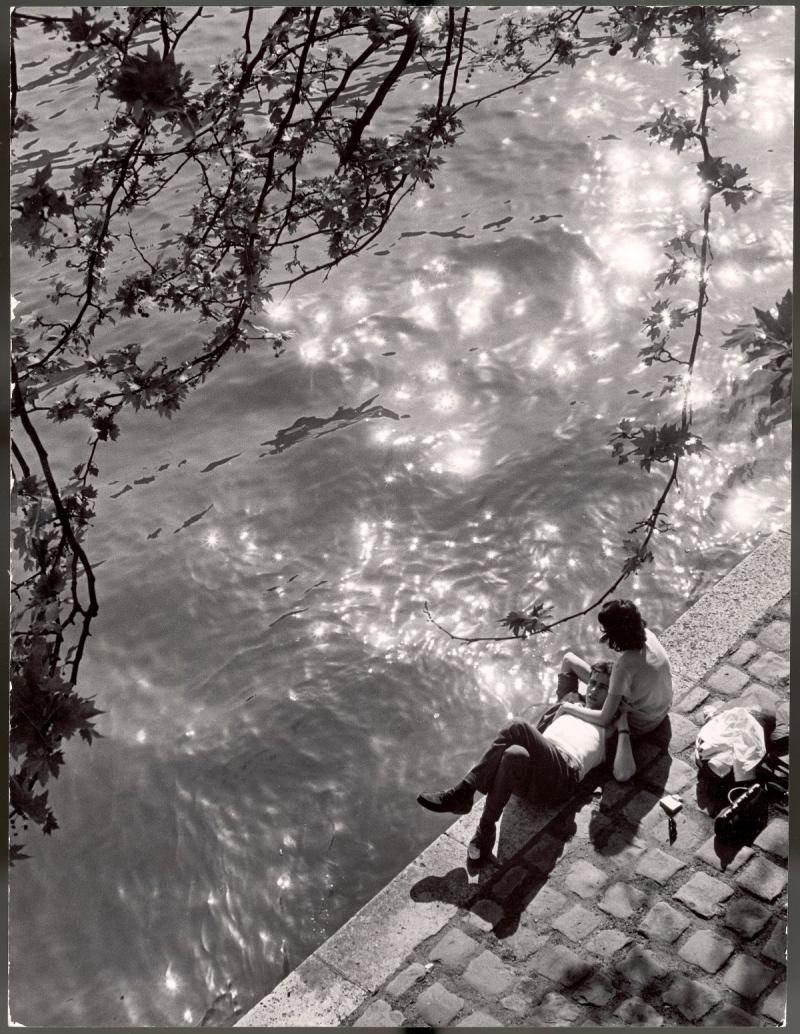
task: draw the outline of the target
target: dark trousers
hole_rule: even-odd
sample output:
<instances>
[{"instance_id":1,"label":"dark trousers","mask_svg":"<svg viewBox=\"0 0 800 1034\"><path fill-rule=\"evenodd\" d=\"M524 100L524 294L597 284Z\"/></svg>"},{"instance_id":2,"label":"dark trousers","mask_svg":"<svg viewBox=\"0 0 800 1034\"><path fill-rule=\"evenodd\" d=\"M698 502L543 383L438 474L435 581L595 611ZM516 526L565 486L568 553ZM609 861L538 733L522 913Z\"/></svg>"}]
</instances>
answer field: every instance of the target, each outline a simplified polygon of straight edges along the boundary
<instances>
[{"instance_id":1,"label":"dark trousers","mask_svg":"<svg viewBox=\"0 0 800 1034\"><path fill-rule=\"evenodd\" d=\"M533 799L537 802L552 803L569 795L579 782L578 768L551 742L526 721L514 720L500 730L494 741L463 781L487 796L480 824L484 826L496 824L512 793Z\"/></svg>"}]
</instances>

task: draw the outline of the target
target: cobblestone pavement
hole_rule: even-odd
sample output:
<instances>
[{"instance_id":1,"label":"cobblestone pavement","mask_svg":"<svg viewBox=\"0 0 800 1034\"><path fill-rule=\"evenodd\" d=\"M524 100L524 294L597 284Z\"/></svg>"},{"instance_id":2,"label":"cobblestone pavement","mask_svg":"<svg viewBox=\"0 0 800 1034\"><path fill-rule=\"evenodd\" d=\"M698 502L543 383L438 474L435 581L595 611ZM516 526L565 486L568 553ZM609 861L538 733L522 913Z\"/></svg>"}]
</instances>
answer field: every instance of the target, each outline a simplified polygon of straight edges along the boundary
<instances>
[{"instance_id":1,"label":"cobblestone pavement","mask_svg":"<svg viewBox=\"0 0 800 1034\"><path fill-rule=\"evenodd\" d=\"M396 971L342 1026L498 1027L585 1026L782 1026L786 996L785 953L787 902L788 821L784 810L771 804L769 823L749 846L727 850L713 838L713 816L721 803L703 793L692 758L694 741L707 705L735 699L757 687L779 699L789 699L789 597L763 615L713 670L675 702L669 754L651 742L639 745L636 777L620 785L606 771L551 817L538 834L496 863L471 872L465 868L425 882L428 900L455 902L459 907L444 928L420 944ZM672 829L658 802L663 793L680 794L684 805Z\"/></svg>"}]
</instances>

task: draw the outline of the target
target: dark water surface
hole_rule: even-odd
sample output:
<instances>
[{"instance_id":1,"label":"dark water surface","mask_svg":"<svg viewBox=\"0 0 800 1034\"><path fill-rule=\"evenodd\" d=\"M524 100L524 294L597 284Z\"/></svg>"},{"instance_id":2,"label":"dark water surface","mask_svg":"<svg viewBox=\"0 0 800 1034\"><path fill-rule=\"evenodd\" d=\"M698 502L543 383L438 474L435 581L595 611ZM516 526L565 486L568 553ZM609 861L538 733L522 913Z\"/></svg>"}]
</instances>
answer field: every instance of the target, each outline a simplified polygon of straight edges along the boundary
<instances>
[{"instance_id":1,"label":"dark water surface","mask_svg":"<svg viewBox=\"0 0 800 1034\"><path fill-rule=\"evenodd\" d=\"M693 159L653 148L635 130L661 98L680 104L677 62L653 68L602 52L589 64L486 104L467 116L467 132L448 157L435 191L419 190L368 254L297 290L263 319L296 332L288 353L276 361L268 350L232 357L169 423L149 414L128 419L121 441L100 454L100 501L88 547L98 569L101 609L82 671L82 687L104 710L97 744L70 744L65 770L50 794L62 829L48 839L31 838L31 859L12 870L12 1016L24 1025L221 1025L262 996L357 910L449 823L419 810L414 794L458 775L499 722L544 698L553 683L549 667L566 647L597 653L593 618L531 643L458 647L424 619L423 600L455 631L496 634L496 619L536 594L548 597L558 614L585 604L616 576L624 534L658 497L660 478L612 462L606 439L621 414L666 420L678 412L669 398L647 404L629 392L657 387L659 371L637 369L638 331L663 241L698 212ZM792 11L766 7L740 29L742 89L725 113L714 112L715 150L747 166L761 195L740 214L714 212L717 255L696 399L700 428L714 450L688 465L674 514L679 532L660 541L655 568L629 586L654 629L663 628L785 517L789 505L787 435L753 446L746 423L721 423L713 392L738 372L716 347L722 332L780 298L791 282ZM67 173L97 124L87 80L73 85L43 60L43 38L27 31L18 43L23 108L34 112L41 136L17 157L20 176L50 152ZM239 40L241 15L218 13L204 21L192 57L196 76ZM198 341L198 324L153 314L144 345L157 357L165 340ZM39 269L20 255L13 287L23 313L37 304ZM149 246L157 246L160 222L191 201L180 190L151 218ZM421 76L393 101L401 115L425 97ZM64 442L63 469L81 457Z\"/></svg>"}]
</instances>

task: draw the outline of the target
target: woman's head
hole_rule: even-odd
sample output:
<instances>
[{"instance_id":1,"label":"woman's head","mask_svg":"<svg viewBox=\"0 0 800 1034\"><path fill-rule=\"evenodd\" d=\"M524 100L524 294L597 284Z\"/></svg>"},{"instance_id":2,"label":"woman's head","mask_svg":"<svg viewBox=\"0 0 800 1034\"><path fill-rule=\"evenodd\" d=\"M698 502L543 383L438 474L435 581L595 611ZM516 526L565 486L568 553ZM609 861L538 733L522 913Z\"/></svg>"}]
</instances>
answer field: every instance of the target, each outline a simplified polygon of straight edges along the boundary
<instances>
[{"instance_id":1,"label":"woman's head","mask_svg":"<svg viewBox=\"0 0 800 1034\"><path fill-rule=\"evenodd\" d=\"M636 605L630 600L610 600L601 607L598 618L604 633L602 640L613 650L620 652L626 650L641 650L645 644L645 623Z\"/></svg>"}]
</instances>

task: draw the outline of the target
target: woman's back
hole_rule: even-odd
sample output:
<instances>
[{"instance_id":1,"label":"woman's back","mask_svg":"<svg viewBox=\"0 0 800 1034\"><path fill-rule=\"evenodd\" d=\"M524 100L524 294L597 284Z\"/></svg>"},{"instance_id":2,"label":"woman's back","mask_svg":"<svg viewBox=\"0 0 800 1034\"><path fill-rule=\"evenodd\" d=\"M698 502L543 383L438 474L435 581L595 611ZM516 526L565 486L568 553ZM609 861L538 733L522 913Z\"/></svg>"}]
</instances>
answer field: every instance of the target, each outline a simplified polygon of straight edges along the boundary
<instances>
[{"instance_id":1,"label":"woman's back","mask_svg":"<svg viewBox=\"0 0 800 1034\"><path fill-rule=\"evenodd\" d=\"M645 733L656 728L667 714L672 703L672 682L670 665L666 652L657 637L649 629L645 629L645 646L639 650L624 650L614 664L609 694L622 696L628 705L628 719L632 732Z\"/></svg>"}]
</instances>

